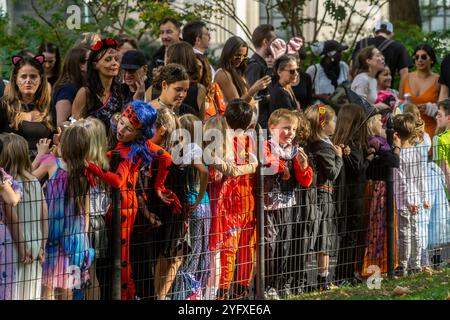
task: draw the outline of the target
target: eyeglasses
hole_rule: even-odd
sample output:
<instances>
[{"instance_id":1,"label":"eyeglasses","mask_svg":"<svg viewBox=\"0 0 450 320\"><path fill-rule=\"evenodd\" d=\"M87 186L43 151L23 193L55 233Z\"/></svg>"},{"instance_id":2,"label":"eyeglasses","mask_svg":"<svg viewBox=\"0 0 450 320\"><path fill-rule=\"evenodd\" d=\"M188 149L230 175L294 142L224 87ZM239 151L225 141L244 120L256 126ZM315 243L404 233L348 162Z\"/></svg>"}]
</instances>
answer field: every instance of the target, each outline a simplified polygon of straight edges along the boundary
<instances>
[{"instance_id":1,"label":"eyeglasses","mask_svg":"<svg viewBox=\"0 0 450 320\"><path fill-rule=\"evenodd\" d=\"M426 61L424 60L428 60L428 56L427 54L423 54L421 55L415 55L414 58L415 60L419 60L420 59Z\"/></svg>"},{"instance_id":2,"label":"eyeglasses","mask_svg":"<svg viewBox=\"0 0 450 320\"><path fill-rule=\"evenodd\" d=\"M295 73L299 73L299 69L293 69L289 70L285 69L284 71L286 71L290 73L292 75L297 74Z\"/></svg>"}]
</instances>

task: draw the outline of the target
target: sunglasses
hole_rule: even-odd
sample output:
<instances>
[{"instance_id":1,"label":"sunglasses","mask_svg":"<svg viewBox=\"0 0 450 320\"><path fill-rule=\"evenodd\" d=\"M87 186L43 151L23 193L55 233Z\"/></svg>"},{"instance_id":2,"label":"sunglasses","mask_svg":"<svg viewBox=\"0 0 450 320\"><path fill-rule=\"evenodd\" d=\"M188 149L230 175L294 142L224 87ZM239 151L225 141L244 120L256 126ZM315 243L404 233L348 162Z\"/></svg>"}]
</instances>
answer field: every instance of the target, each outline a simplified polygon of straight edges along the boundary
<instances>
[{"instance_id":1,"label":"sunglasses","mask_svg":"<svg viewBox=\"0 0 450 320\"><path fill-rule=\"evenodd\" d=\"M297 72L298 74L300 69L296 69L286 70L287 69L283 70L286 71L290 73L292 75L296 74Z\"/></svg>"},{"instance_id":2,"label":"sunglasses","mask_svg":"<svg viewBox=\"0 0 450 320\"><path fill-rule=\"evenodd\" d=\"M416 60L420 60L418 59L424 60L428 60L428 55L424 54L420 55L415 55L414 58Z\"/></svg>"}]
</instances>

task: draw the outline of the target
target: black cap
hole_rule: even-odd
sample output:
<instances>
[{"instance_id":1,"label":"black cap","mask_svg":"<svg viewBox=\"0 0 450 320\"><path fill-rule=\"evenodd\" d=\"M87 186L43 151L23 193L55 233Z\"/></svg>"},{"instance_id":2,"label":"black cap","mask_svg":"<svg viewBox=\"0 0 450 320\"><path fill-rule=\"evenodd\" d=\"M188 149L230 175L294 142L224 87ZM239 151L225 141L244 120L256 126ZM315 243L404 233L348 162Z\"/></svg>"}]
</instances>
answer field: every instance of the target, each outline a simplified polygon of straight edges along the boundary
<instances>
[{"instance_id":1,"label":"black cap","mask_svg":"<svg viewBox=\"0 0 450 320\"><path fill-rule=\"evenodd\" d=\"M136 70L147 64L144 54L143 53L143 52L136 50L129 50L123 55L121 63L121 69Z\"/></svg>"},{"instance_id":2,"label":"black cap","mask_svg":"<svg viewBox=\"0 0 450 320\"><path fill-rule=\"evenodd\" d=\"M323 48L322 55L326 54L333 51L343 51L349 48L347 46L340 43L335 40L328 40L324 42L324 46Z\"/></svg>"}]
</instances>

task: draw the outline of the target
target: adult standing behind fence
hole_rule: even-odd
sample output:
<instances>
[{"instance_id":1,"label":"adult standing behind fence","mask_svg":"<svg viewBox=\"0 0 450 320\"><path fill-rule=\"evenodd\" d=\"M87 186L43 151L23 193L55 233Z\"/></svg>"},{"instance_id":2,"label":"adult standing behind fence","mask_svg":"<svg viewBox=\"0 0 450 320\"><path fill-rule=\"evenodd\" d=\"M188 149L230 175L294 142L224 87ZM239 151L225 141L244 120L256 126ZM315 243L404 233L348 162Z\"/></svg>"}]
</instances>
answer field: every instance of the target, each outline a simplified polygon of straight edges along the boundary
<instances>
[{"instance_id":1,"label":"adult standing behind fence","mask_svg":"<svg viewBox=\"0 0 450 320\"><path fill-rule=\"evenodd\" d=\"M269 114L278 109L283 108L295 111L296 110L300 110L300 106L292 89L292 85L298 80L299 75L297 62L295 56L291 55L283 55L276 60L274 64L274 78L275 80L269 88L270 97Z\"/></svg>"},{"instance_id":2,"label":"adult standing behind fence","mask_svg":"<svg viewBox=\"0 0 450 320\"><path fill-rule=\"evenodd\" d=\"M153 56L151 67L152 69L152 79L156 78L159 73L159 69L165 64L165 54L166 50L170 45L175 44L181 41L180 37L182 24L173 18L167 17L162 19L159 25L160 34L162 45L156 52Z\"/></svg>"},{"instance_id":3,"label":"adult standing behind fence","mask_svg":"<svg viewBox=\"0 0 450 320\"><path fill-rule=\"evenodd\" d=\"M12 60L14 67L11 74L9 90L2 100L0 107L0 132L13 132L22 136L27 140L31 156L33 159L37 152L36 145L40 138L50 138L53 130L50 112L50 96L49 85L45 77L43 65L44 56L40 55L33 57L12 56Z\"/></svg>"},{"instance_id":4,"label":"adult standing behind fence","mask_svg":"<svg viewBox=\"0 0 450 320\"><path fill-rule=\"evenodd\" d=\"M260 91L268 87L271 82L271 78L269 76L265 76L257 81L250 87L245 78L245 72L247 64L248 46L246 42L241 37L234 36L227 40L222 51L219 63L220 68L216 73L214 81L218 83L223 91L225 104L235 99L241 99L250 104L254 104L254 96Z\"/></svg>"},{"instance_id":5,"label":"adult standing behind fence","mask_svg":"<svg viewBox=\"0 0 450 320\"><path fill-rule=\"evenodd\" d=\"M358 68L355 64L356 63L358 53L366 47L373 45L381 51L385 58L386 62L394 77L398 72L400 75L400 83L399 87L402 87L405 78L408 73L408 68L412 66L411 60L405 47L400 43L392 39L394 35L393 30L393 25L388 21L381 21L376 23L373 30L375 36L373 37L365 38L357 42L357 43L352 54L352 71Z\"/></svg>"},{"instance_id":6,"label":"adult standing behind fence","mask_svg":"<svg viewBox=\"0 0 450 320\"><path fill-rule=\"evenodd\" d=\"M313 98L326 101L336 90L337 86L348 80L349 74L349 67L345 62L341 61L342 52L349 47L334 40L326 40L328 41L314 43L311 47L314 54L322 57L320 63L311 66L307 68L306 72L312 78Z\"/></svg>"},{"instance_id":7,"label":"adult standing behind fence","mask_svg":"<svg viewBox=\"0 0 450 320\"><path fill-rule=\"evenodd\" d=\"M403 98L405 94L409 94L411 98L411 102L418 106L420 111L420 115L425 124L425 130L431 138L433 136L436 129L436 123L435 116L437 112L437 107L432 105L438 102L440 92L439 75L434 73L432 69L437 60L435 52L433 48L426 44L421 44L415 48L413 56L416 68L416 71L410 73L406 76L402 87L399 88L400 94L400 98Z\"/></svg>"},{"instance_id":8,"label":"adult standing behind fence","mask_svg":"<svg viewBox=\"0 0 450 320\"><path fill-rule=\"evenodd\" d=\"M99 41L91 47L91 51L87 66L87 79L86 86L79 89L72 106L72 116L76 119L84 118L92 116L101 120L109 132L111 118L113 114L122 110L122 97L120 89L119 76L119 67L120 67L116 41L110 38L106 38Z\"/></svg>"},{"instance_id":9,"label":"adult standing behind fence","mask_svg":"<svg viewBox=\"0 0 450 320\"><path fill-rule=\"evenodd\" d=\"M373 46L368 47L363 49L358 55L359 67L355 74L357 74L353 80L351 87L352 90L363 98L367 100L370 104L374 104L377 98L378 92L378 86L377 81L375 77L378 72L384 69L385 65L385 61L383 56L379 50Z\"/></svg>"},{"instance_id":10,"label":"adult standing behind fence","mask_svg":"<svg viewBox=\"0 0 450 320\"><path fill-rule=\"evenodd\" d=\"M186 96L183 102L193 108L196 112L195 116L199 116L200 110L204 109L206 94L206 89L203 85L199 83L199 72L196 58L191 45L183 41L167 47L166 58L166 64L174 63L182 65L186 70L189 75L189 88Z\"/></svg>"},{"instance_id":11,"label":"adult standing behind fence","mask_svg":"<svg viewBox=\"0 0 450 320\"><path fill-rule=\"evenodd\" d=\"M48 42L43 42L38 49L38 54L44 55L45 59L43 66L44 66L45 74L49 83L53 86L59 77L61 70L61 57L59 49L54 43Z\"/></svg>"},{"instance_id":12,"label":"adult standing behind fence","mask_svg":"<svg viewBox=\"0 0 450 320\"><path fill-rule=\"evenodd\" d=\"M246 74L246 80L251 87L258 80L271 73L271 72L265 60L271 54L270 45L272 41L276 38L275 30L273 26L269 24L261 24L253 31L252 38L252 42L255 48L255 52L249 60L247 65ZM259 112L259 117L258 122L263 128L267 128L267 122L270 115L269 109L269 102L267 97L268 93L268 89L258 92L261 99L258 104Z\"/></svg>"},{"instance_id":13,"label":"adult standing behind fence","mask_svg":"<svg viewBox=\"0 0 450 320\"><path fill-rule=\"evenodd\" d=\"M78 91L84 84L86 76L88 55L88 49L81 46L72 48L66 53L63 65L63 69L60 77L55 83L52 96L52 108L51 110L54 124L58 127L62 127L64 122L67 121L72 113L72 104Z\"/></svg>"}]
</instances>

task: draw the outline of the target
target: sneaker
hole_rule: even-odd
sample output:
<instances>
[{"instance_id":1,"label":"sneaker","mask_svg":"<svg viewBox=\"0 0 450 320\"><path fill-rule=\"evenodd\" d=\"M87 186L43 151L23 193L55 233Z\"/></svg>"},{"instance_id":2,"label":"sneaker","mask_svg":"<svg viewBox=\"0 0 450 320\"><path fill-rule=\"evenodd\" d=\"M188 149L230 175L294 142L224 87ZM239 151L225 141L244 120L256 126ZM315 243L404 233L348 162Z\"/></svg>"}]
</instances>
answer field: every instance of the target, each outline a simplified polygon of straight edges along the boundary
<instances>
[{"instance_id":1,"label":"sneaker","mask_svg":"<svg viewBox=\"0 0 450 320\"><path fill-rule=\"evenodd\" d=\"M275 288L269 288L269 289L265 291L264 295L266 300L280 300L280 298Z\"/></svg>"}]
</instances>

